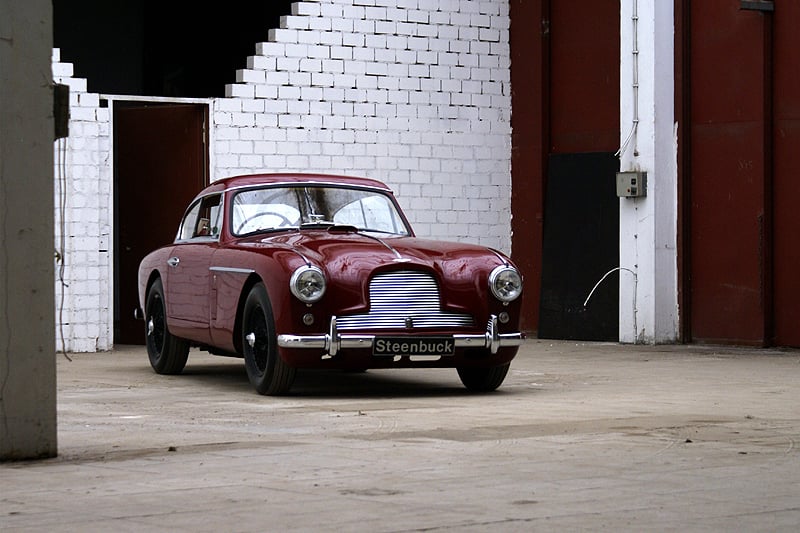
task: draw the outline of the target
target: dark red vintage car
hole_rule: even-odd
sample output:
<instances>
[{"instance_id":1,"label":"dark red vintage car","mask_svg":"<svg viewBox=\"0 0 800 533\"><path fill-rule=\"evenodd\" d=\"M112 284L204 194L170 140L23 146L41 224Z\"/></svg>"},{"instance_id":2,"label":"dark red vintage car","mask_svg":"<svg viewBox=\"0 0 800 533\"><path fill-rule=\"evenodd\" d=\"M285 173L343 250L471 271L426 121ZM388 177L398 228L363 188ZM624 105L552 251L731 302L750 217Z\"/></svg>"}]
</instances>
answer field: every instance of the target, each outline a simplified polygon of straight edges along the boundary
<instances>
[{"instance_id":1,"label":"dark red vintage car","mask_svg":"<svg viewBox=\"0 0 800 533\"><path fill-rule=\"evenodd\" d=\"M192 345L216 354L243 357L249 379L259 393L275 395L288 393L298 368L364 370L372 368L455 367L463 384L472 391L492 391L501 385L524 337L518 329L522 278L507 256L481 246L417 239L390 189L379 181L353 177L301 174L265 174L233 177L217 181L205 188L187 208L174 242L147 255L139 265L139 316L144 318L147 349L152 368L163 375L182 372Z\"/></svg>"}]
</instances>

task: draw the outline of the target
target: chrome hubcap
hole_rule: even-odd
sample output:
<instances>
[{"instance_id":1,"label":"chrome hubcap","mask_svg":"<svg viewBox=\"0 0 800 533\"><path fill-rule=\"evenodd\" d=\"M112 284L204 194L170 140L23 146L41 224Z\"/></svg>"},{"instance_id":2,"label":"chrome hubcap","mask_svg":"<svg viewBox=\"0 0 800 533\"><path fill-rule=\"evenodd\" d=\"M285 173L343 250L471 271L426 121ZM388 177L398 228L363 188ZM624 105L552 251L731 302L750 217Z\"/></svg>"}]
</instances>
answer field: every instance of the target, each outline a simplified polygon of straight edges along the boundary
<instances>
[{"instance_id":1,"label":"chrome hubcap","mask_svg":"<svg viewBox=\"0 0 800 533\"><path fill-rule=\"evenodd\" d=\"M245 338L248 344L251 348L255 346L256 338L255 333L251 332Z\"/></svg>"}]
</instances>

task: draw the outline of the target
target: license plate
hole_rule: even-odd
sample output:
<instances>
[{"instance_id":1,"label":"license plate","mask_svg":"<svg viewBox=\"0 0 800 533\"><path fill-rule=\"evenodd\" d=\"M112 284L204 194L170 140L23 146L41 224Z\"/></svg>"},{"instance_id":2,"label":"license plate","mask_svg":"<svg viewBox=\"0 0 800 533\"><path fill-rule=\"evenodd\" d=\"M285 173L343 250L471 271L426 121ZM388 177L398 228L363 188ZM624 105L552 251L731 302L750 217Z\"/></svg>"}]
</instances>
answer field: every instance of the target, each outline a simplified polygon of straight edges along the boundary
<instances>
[{"instance_id":1,"label":"license plate","mask_svg":"<svg viewBox=\"0 0 800 533\"><path fill-rule=\"evenodd\" d=\"M453 337L441 336L439 337L376 337L373 343L373 355L378 356L452 356L455 352L455 346Z\"/></svg>"}]
</instances>

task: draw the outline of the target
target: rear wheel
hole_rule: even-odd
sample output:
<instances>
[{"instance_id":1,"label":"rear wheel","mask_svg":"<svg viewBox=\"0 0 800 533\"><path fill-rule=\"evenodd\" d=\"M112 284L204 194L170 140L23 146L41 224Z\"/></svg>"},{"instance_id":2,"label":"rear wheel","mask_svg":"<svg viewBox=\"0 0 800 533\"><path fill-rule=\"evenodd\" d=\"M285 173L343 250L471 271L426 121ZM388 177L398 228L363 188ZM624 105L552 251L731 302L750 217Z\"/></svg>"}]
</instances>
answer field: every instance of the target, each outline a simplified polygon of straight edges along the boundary
<instances>
[{"instance_id":1,"label":"rear wheel","mask_svg":"<svg viewBox=\"0 0 800 533\"><path fill-rule=\"evenodd\" d=\"M188 359L189 345L188 341L174 336L169 332L166 321L166 306L162 281L158 278L151 287L146 300L145 321L146 346L151 366L158 374L177 374L181 373Z\"/></svg>"},{"instance_id":2,"label":"rear wheel","mask_svg":"<svg viewBox=\"0 0 800 533\"><path fill-rule=\"evenodd\" d=\"M278 354L277 341L272 310L265 288L262 283L257 283L248 294L243 310L242 347L248 378L258 393L266 395L278 395L287 393L293 383L295 375L295 369L287 365Z\"/></svg>"},{"instance_id":3,"label":"rear wheel","mask_svg":"<svg viewBox=\"0 0 800 533\"><path fill-rule=\"evenodd\" d=\"M491 367L461 367L457 368L458 375L465 387L469 390L475 392L490 392L495 390L503 383L510 366L510 362L502 365Z\"/></svg>"}]
</instances>

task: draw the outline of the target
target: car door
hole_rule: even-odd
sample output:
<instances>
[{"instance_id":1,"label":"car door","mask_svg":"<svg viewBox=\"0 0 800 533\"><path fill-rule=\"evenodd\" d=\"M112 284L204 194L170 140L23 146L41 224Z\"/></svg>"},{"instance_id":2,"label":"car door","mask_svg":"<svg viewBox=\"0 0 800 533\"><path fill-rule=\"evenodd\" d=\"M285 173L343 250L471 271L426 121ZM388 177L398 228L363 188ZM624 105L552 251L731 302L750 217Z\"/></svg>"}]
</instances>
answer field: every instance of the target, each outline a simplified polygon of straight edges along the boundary
<instances>
[{"instance_id":1,"label":"car door","mask_svg":"<svg viewBox=\"0 0 800 533\"><path fill-rule=\"evenodd\" d=\"M199 342L209 343L210 305L211 283L209 268L213 254L219 248L219 229L221 206L221 196L216 194L207 196L195 202L187 212L181 225L179 235L167 261L167 311L170 328L173 334Z\"/></svg>"}]
</instances>

